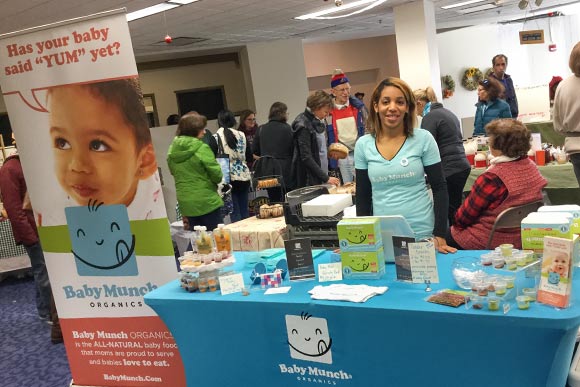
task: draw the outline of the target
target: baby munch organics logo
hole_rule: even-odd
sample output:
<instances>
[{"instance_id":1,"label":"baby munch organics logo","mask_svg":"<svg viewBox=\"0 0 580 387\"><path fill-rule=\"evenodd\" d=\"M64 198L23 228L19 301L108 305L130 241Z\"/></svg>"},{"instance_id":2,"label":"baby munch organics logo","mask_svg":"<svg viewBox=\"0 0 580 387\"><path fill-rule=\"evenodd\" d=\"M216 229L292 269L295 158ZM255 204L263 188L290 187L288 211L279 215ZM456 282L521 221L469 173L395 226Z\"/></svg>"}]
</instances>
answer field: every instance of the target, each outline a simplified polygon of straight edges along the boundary
<instances>
[{"instance_id":1,"label":"baby munch organics logo","mask_svg":"<svg viewBox=\"0 0 580 387\"><path fill-rule=\"evenodd\" d=\"M309 361L332 364L332 354L331 352L332 340L329 335L327 323L326 319L320 318L314 318L307 313L303 312L300 316L294 315L286 315L286 322L288 337L288 344L290 348L290 354L292 358Z\"/></svg>"},{"instance_id":2,"label":"baby munch organics logo","mask_svg":"<svg viewBox=\"0 0 580 387\"><path fill-rule=\"evenodd\" d=\"M69 207L65 208L65 213L72 245L72 252L75 258L76 265L79 276L138 276L138 271L136 259L134 252L135 246L135 237L131 232L127 209L125 205L104 205L95 201L89 201L89 206Z\"/></svg>"},{"instance_id":3,"label":"baby munch organics logo","mask_svg":"<svg viewBox=\"0 0 580 387\"><path fill-rule=\"evenodd\" d=\"M301 315L285 315L288 339L287 343L290 350L290 356L294 359L327 364L332 364L332 339L329 334L327 320L323 318L316 318L306 312L302 312ZM324 369L314 365L305 367L294 364L277 364L281 373L296 376L298 381L320 384L336 385L339 380L352 380L352 375L342 370L337 371Z\"/></svg>"}]
</instances>

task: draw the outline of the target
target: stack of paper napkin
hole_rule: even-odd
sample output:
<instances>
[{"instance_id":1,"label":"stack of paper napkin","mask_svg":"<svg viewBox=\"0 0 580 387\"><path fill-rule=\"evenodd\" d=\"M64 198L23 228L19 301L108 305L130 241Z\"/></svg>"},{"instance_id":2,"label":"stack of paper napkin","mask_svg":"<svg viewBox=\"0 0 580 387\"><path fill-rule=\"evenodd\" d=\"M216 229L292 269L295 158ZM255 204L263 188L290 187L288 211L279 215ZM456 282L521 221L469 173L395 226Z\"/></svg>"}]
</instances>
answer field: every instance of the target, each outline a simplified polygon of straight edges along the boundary
<instances>
[{"instance_id":1,"label":"stack of paper napkin","mask_svg":"<svg viewBox=\"0 0 580 387\"><path fill-rule=\"evenodd\" d=\"M365 302L373 296L385 293L389 288L385 286L377 287L378 286L358 285L333 284L326 286L318 285L309 291L312 299L343 301L347 301L360 303Z\"/></svg>"}]
</instances>

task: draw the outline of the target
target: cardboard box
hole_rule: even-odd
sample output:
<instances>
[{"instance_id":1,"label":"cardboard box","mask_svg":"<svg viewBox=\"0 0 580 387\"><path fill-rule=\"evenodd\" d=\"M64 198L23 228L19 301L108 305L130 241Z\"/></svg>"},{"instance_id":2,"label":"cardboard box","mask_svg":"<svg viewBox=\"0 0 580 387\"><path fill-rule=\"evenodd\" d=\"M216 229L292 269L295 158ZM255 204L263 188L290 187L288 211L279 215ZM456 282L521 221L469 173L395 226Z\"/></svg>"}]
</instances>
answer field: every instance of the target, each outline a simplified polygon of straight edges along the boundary
<instances>
[{"instance_id":1,"label":"cardboard box","mask_svg":"<svg viewBox=\"0 0 580 387\"><path fill-rule=\"evenodd\" d=\"M572 216L566 213L550 212L538 212L530 214L522 220L521 225L522 248L525 250L532 250L537 253L542 253L544 246L544 237L549 236L571 239L573 234L571 230L572 220Z\"/></svg>"},{"instance_id":2,"label":"cardboard box","mask_svg":"<svg viewBox=\"0 0 580 387\"><path fill-rule=\"evenodd\" d=\"M572 225L572 232L575 234L580 234L580 205L572 204L565 205L557 205L543 206L538 209L538 212L562 212L569 213L573 216Z\"/></svg>"},{"instance_id":3,"label":"cardboard box","mask_svg":"<svg viewBox=\"0 0 580 387\"><path fill-rule=\"evenodd\" d=\"M573 260L574 251L578 244L579 237L576 235L574 239L567 239L548 236L544 238L544 255L542 261L542 265L540 279L537 296L537 301L546 304L561 308L565 308L569 306L570 300L570 295L572 286Z\"/></svg>"},{"instance_id":4,"label":"cardboard box","mask_svg":"<svg viewBox=\"0 0 580 387\"><path fill-rule=\"evenodd\" d=\"M383 246L380 223L379 218L353 218L343 219L337 223L337 229L339 244L341 251L375 251Z\"/></svg>"},{"instance_id":5,"label":"cardboard box","mask_svg":"<svg viewBox=\"0 0 580 387\"><path fill-rule=\"evenodd\" d=\"M352 194L323 194L302 204L302 213L304 217L325 216L335 216L347 207L352 206Z\"/></svg>"},{"instance_id":6,"label":"cardboard box","mask_svg":"<svg viewBox=\"0 0 580 387\"><path fill-rule=\"evenodd\" d=\"M343 273L343 277L347 279L352 278L377 279L382 277L385 272L385 267L384 252L381 246L377 251L341 251L341 257Z\"/></svg>"}]
</instances>

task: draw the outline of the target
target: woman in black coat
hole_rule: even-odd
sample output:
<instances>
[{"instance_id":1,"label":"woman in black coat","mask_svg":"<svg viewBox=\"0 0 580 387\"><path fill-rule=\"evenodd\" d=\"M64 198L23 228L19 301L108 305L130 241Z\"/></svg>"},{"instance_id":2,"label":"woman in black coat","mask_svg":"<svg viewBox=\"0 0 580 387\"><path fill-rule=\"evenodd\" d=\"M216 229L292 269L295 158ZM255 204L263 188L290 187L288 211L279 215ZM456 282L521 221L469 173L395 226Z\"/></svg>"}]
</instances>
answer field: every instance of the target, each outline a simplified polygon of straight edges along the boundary
<instances>
[{"instance_id":1,"label":"woman in black coat","mask_svg":"<svg viewBox=\"0 0 580 387\"><path fill-rule=\"evenodd\" d=\"M320 148L318 137L325 136L326 130L326 126L324 120L329 113L332 107L332 99L329 94L320 90L309 96L306 102L307 107L304 112L298 115L292 124L292 131L294 136L295 150L292 166L294 169L293 175L295 176L296 188L298 188L325 183L340 185L338 178L330 177L321 169L321 162L328 162L328 160L320 160ZM321 144L326 144L326 141L322 141Z\"/></svg>"},{"instance_id":2,"label":"woman in black coat","mask_svg":"<svg viewBox=\"0 0 580 387\"><path fill-rule=\"evenodd\" d=\"M255 173L255 178L267 176L282 176L284 190L293 190L294 184L291 173L291 167L293 152L293 140L291 127L287 124L287 105L281 102L275 102L271 107L269 113L269 122L261 126L256 132L253 142L253 154L259 159L254 163ZM282 187L267 188L269 198L271 202L282 202L284 198Z\"/></svg>"},{"instance_id":3,"label":"woman in black coat","mask_svg":"<svg viewBox=\"0 0 580 387\"><path fill-rule=\"evenodd\" d=\"M437 100L434 90L430 87L423 89L415 90L414 94L417 106L417 110L423 118L421 124L421 128L428 130L436 140L439 150L444 176L446 180L449 199L449 210L448 217L450 226L454 223L455 214L461 205L463 198L463 190L471 169L466 157L463 145L463 138L458 118L452 112L445 108Z\"/></svg>"}]
</instances>

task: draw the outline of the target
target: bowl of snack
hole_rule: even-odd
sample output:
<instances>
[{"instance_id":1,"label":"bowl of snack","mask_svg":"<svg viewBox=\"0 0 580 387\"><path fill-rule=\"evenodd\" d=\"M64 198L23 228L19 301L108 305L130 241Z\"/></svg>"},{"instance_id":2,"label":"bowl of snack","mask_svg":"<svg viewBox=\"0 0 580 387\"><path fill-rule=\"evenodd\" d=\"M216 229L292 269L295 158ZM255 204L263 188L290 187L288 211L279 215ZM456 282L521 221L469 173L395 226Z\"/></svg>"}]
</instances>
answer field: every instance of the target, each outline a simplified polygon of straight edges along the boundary
<instances>
[{"instance_id":1,"label":"bowl of snack","mask_svg":"<svg viewBox=\"0 0 580 387\"><path fill-rule=\"evenodd\" d=\"M482 268L481 262L479 257L462 257L454 260L452 266L452 274L455 281L458 286L463 289L471 289L471 283L477 276L481 276L485 274Z\"/></svg>"}]
</instances>

